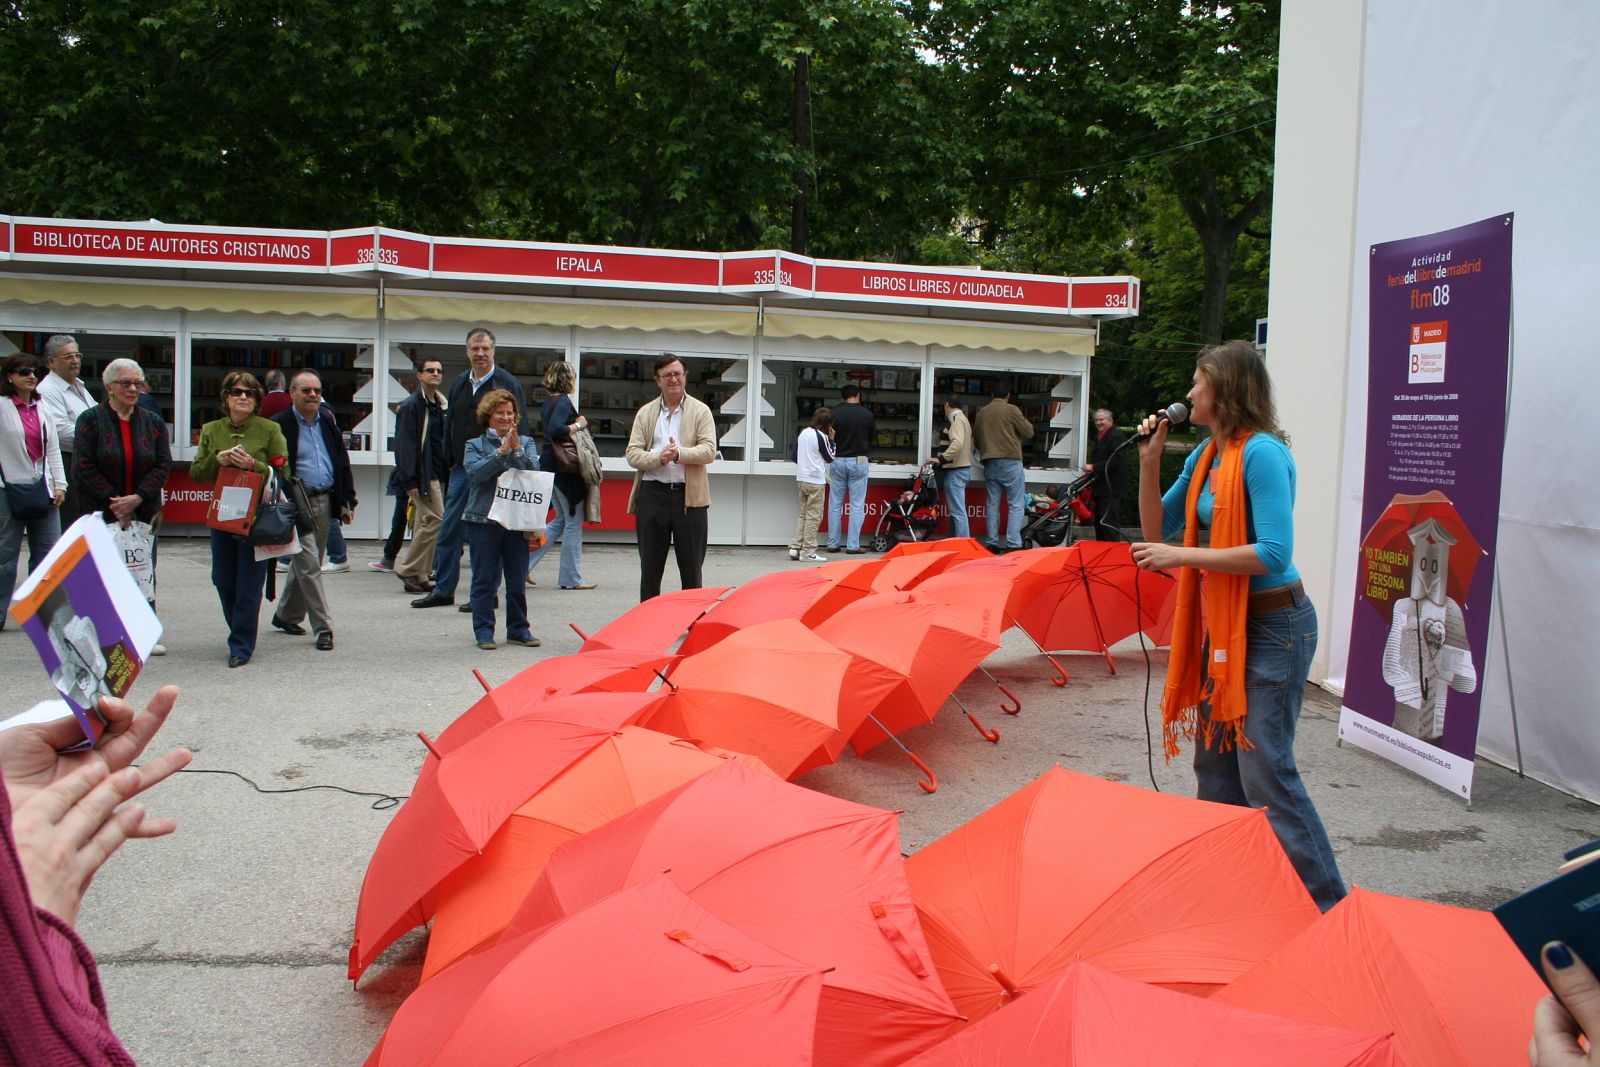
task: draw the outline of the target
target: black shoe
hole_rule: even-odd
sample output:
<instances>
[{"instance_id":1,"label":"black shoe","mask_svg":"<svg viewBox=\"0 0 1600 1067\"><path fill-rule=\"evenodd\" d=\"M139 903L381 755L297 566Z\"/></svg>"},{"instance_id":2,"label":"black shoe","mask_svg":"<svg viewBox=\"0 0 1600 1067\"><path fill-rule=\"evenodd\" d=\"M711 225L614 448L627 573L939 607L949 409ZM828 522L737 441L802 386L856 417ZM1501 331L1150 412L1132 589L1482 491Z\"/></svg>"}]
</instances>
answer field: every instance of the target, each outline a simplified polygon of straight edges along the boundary
<instances>
[{"instance_id":1,"label":"black shoe","mask_svg":"<svg viewBox=\"0 0 1600 1067\"><path fill-rule=\"evenodd\" d=\"M228 665L229 669L241 667L249 662L250 657L244 656L230 655L228 659Z\"/></svg>"},{"instance_id":2,"label":"black shoe","mask_svg":"<svg viewBox=\"0 0 1600 1067\"><path fill-rule=\"evenodd\" d=\"M866 550L863 548L848 548L844 551L848 554L864 554Z\"/></svg>"},{"instance_id":3,"label":"black shoe","mask_svg":"<svg viewBox=\"0 0 1600 1067\"><path fill-rule=\"evenodd\" d=\"M541 640L531 634L525 637L507 637L507 643L526 647L541 647Z\"/></svg>"},{"instance_id":4,"label":"black shoe","mask_svg":"<svg viewBox=\"0 0 1600 1067\"><path fill-rule=\"evenodd\" d=\"M433 590L432 584L414 578L404 577L401 580L404 591L411 594L427 594Z\"/></svg>"},{"instance_id":5,"label":"black shoe","mask_svg":"<svg viewBox=\"0 0 1600 1067\"><path fill-rule=\"evenodd\" d=\"M454 603L454 598L442 595L435 591L411 602L412 608L429 608L443 606L448 606Z\"/></svg>"},{"instance_id":6,"label":"black shoe","mask_svg":"<svg viewBox=\"0 0 1600 1067\"><path fill-rule=\"evenodd\" d=\"M464 613L469 613L473 610L470 601L460 605L457 612ZM492 610L498 611L500 607L500 602L498 596L493 600Z\"/></svg>"},{"instance_id":7,"label":"black shoe","mask_svg":"<svg viewBox=\"0 0 1600 1067\"><path fill-rule=\"evenodd\" d=\"M830 553L840 553L843 549L843 545L827 545L824 550Z\"/></svg>"},{"instance_id":8,"label":"black shoe","mask_svg":"<svg viewBox=\"0 0 1600 1067\"><path fill-rule=\"evenodd\" d=\"M322 651L332 650L334 646L334 641L332 631L325 631L318 634L316 639L315 646L317 650Z\"/></svg>"},{"instance_id":9,"label":"black shoe","mask_svg":"<svg viewBox=\"0 0 1600 1067\"><path fill-rule=\"evenodd\" d=\"M275 614L271 617L271 625L275 628L287 634L297 636L305 635L307 631L302 625L287 622Z\"/></svg>"}]
</instances>

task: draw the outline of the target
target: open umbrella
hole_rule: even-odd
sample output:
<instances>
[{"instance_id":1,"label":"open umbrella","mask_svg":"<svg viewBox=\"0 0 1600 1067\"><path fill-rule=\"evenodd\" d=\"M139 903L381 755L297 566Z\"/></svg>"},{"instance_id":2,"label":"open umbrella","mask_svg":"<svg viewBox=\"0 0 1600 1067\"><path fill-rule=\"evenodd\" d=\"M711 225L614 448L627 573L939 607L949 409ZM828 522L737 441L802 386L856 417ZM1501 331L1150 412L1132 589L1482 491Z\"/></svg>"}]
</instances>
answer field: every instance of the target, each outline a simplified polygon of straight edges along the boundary
<instances>
[{"instance_id":1,"label":"open umbrella","mask_svg":"<svg viewBox=\"0 0 1600 1067\"><path fill-rule=\"evenodd\" d=\"M1396 1045L1405 1063L1443 1067L1503 1065L1524 1062L1534 1004L1546 993L1542 982L1490 913L1381 894L1357 888L1322 917L1215 995L1221 1001L1330 1025L1394 1032Z\"/></svg>"},{"instance_id":2,"label":"open umbrella","mask_svg":"<svg viewBox=\"0 0 1600 1067\"><path fill-rule=\"evenodd\" d=\"M474 1067L591 1067L604 1064L648 1063L655 1067L742 1067L752 1062L799 1067L810 1064L821 979L818 966L796 962L714 916L659 875L601 900L543 931L525 935L458 963L418 989L402 1004L366 1067L415 1067L470 1064Z\"/></svg>"},{"instance_id":3,"label":"open umbrella","mask_svg":"<svg viewBox=\"0 0 1600 1067\"><path fill-rule=\"evenodd\" d=\"M817 1019L816 1063L854 1067L898 1063L940 1039L958 1019L931 965L905 881L896 814L844 801L727 764L557 849L507 930L506 938L540 928L615 891L666 870L672 882L709 911L775 949L827 971ZM751 1051L747 1062L759 1063L763 1057Z\"/></svg>"},{"instance_id":4,"label":"open umbrella","mask_svg":"<svg viewBox=\"0 0 1600 1067\"><path fill-rule=\"evenodd\" d=\"M960 559L952 553L925 553L891 558L885 557L883 566L874 577L872 583L873 592L893 592L911 590L923 581L945 571Z\"/></svg>"},{"instance_id":5,"label":"open umbrella","mask_svg":"<svg viewBox=\"0 0 1600 1067\"><path fill-rule=\"evenodd\" d=\"M512 813L479 854L468 859L439 884L422 977L425 981L462 955L495 942L556 847L730 760L742 761L760 773L772 774L760 760L634 726L625 726L572 763Z\"/></svg>"},{"instance_id":6,"label":"open umbrella","mask_svg":"<svg viewBox=\"0 0 1600 1067\"><path fill-rule=\"evenodd\" d=\"M487 693L443 731L431 744L436 751L450 751L494 725L517 716L532 705L562 694L593 691L641 692L650 688L675 661L677 656L632 650L601 649L586 653L546 658L530 666L498 686L490 687L479 672L473 671Z\"/></svg>"},{"instance_id":7,"label":"open umbrella","mask_svg":"<svg viewBox=\"0 0 1600 1067\"><path fill-rule=\"evenodd\" d=\"M817 568L805 568L769 573L738 586L692 623L678 651L682 655L691 655L702 651L731 634L747 626L783 618L799 619L834 583Z\"/></svg>"},{"instance_id":8,"label":"open umbrella","mask_svg":"<svg viewBox=\"0 0 1600 1067\"><path fill-rule=\"evenodd\" d=\"M846 605L874 593L873 582L888 562L884 557L829 562L813 569L833 583L832 587L823 593L801 617L801 621L811 628Z\"/></svg>"},{"instance_id":9,"label":"open umbrella","mask_svg":"<svg viewBox=\"0 0 1600 1067\"><path fill-rule=\"evenodd\" d=\"M1466 604L1476 566L1486 554L1447 496L1438 490L1419 495L1396 494L1361 541L1361 596L1388 622L1392 620L1394 601L1411 595L1413 561L1420 543L1438 543L1439 555L1447 559L1445 593L1460 605ZM1437 527L1426 526L1431 519Z\"/></svg>"},{"instance_id":10,"label":"open umbrella","mask_svg":"<svg viewBox=\"0 0 1600 1067\"><path fill-rule=\"evenodd\" d=\"M587 652L603 648L644 650L658 652L669 651L688 626L724 594L730 587L715 587L678 590L651 598L629 609L592 635L586 635L574 625L568 624L584 641L580 651Z\"/></svg>"},{"instance_id":11,"label":"open umbrella","mask_svg":"<svg viewBox=\"0 0 1600 1067\"><path fill-rule=\"evenodd\" d=\"M962 1013L975 1021L1081 958L1124 976L1189 992L1207 993L1235 978L1312 922L1319 913L1281 849L1263 811L1157 793L1065 770L1058 766L972 820L907 858L906 869L923 927L946 988Z\"/></svg>"},{"instance_id":12,"label":"open umbrella","mask_svg":"<svg viewBox=\"0 0 1600 1067\"><path fill-rule=\"evenodd\" d=\"M1253 1011L1127 979L1079 961L1004 1009L961 1031L910 1061L905 1067L975 1067L1001 1064L1011 1067L1280 1067L1404 1067L1388 1034L1351 1031Z\"/></svg>"},{"instance_id":13,"label":"open umbrella","mask_svg":"<svg viewBox=\"0 0 1600 1067\"><path fill-rule=\"evenodd\" d=\"M1050 582L1054 564L1068 549L1060 546L1030 549L961 562L919 584L916 591L923 596L1001 612L1005 628L1015 627L1018 613L1035 600ZM1025 631L1019 631L1029 638L1055 672L1051 679L1055 685L1064 686L1069 680L1069 675L1057 661Z\"/></svg>"},{"instance_id":14,"label":"open umbrella","mask_svg":"<svg viewBox=\"0 0 1600 1067\"><path fill-rule=\"evenodd\" d=\"M978 559L995 558L992 553L973 537L960 538L949 538L927 541L911 541L896 543L879 558L892 559L911 555L934 554L952 556L952 563L967 559Z\"/></svg>"},{"instance_id":15,"label":"open umbrella","mask_svg":"<svg viewBox=\"0 0 1600 1067\"><path fill-rule=\"evenodd\" d=\"M370 860L359 897L349 961L349 977L355 981L390 942L432 916L436 886L465 860L477 854L514 810L575 760L637 717L645 706L661 698L645 693L592 693L566 696L537 705L523 715L490 728L449 753L428 755L410 796L386 828Z\"/></svg>"},{"instance_id":16,"label":"open umbrella","mask_svg":"<svg viewBox=\"0 0 1600 1067\"><path fill-rule=\"evenodd\" d=\"M1111 645L1138 632L1154 629L1175 578L1135 566L1128 543L1081 541L1074 544L1058 560L1050 582L1042 588L1032 602L1017 613L1017 624L1043 647L1052 651L1088 651L1102 654L1113 674L1116 664L1109 651Z\"/></svg>"},{"instance_id":17,"label":"open umbrella","mask_svg":"<svg viewBox=\"0 0 1600 1067\"><path fill-rule=\"evenodd\" d=\"M676 736L692 738L757 757L782 776L790 778L819 746L839 731L843 683L851 658L791 618L750 626L695 655L682 658L657 695L660 701L638 720L638 725Z\"/></svg>"}]
</instances>

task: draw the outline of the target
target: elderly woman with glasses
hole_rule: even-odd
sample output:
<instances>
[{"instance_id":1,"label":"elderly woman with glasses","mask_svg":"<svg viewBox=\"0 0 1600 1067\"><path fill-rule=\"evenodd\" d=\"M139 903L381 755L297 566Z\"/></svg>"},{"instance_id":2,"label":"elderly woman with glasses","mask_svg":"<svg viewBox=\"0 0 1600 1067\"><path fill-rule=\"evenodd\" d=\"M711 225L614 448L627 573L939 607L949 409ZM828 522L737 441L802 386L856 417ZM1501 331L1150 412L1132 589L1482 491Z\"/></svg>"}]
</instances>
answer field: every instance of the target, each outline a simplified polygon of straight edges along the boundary
<instances>
[{"instance_id":1,"label":"elderly woman with glasses","mask_svg":"<svg viewBox=\"0 0 1600 1067\"><path fill-rule=\"evenodd\" d=\"M287 468L287 442L278 424L257 414L264 391L256 378L247 371L231 371L222 381L223 417L202 426L197 453L189 471L192 479L202 484L214 481L223 465L265 474L271 469ZM253 655L264 583L271 561L256 561L253 548L243 537L211 529L212 575L229 629L228 666L233 669L247 664Z\"/></svg>"},{"instance_id":2,"label":"elderly woman with glasses","mask_svg":"<svg viewBox=\"0 0 1600 1067\"><path fill-rule=\"evenodd\" d=\"M29 545L29 569L38 564L59 538L61 532L59 508L65 497L67 483L57 435L39 400L36 387L43 372L36 355L15 352L0 364L0 477L6 488L0 491L0 630L5 626L5 611L15 587L24 533Z\"/></svg>"},{"instance_id":3,"label":"elderly woman with glasses","mask_svg":"<svg viewBox=\"0 0 1600 1067\"><path fill-rule=\"evenodd\" d=\"M171 470L169 438L163 419L139 403L144 374L137 361L121 357L110 362L102 373L107 401L84 411L75 423L76 481L84 514L100 512L107 523L128 527L134 520L152 525L152 533L159 524L163 489ZM153 654L164 654L165 648L158 644ZM152 540L151 564L154 568L154 545Z\"/></svg>"}]
</instances>

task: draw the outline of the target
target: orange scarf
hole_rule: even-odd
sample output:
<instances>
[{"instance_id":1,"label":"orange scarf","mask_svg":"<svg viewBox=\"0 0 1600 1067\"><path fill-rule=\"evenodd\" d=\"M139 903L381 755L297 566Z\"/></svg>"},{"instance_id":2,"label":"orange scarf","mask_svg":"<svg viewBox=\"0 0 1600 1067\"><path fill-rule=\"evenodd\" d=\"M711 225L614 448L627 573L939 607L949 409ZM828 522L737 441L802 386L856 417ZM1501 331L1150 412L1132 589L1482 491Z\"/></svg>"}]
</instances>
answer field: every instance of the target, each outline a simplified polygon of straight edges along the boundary
<instances>
[{"instance_id":1,"label":"orange scarf","mask_svg":"<svg viewBox=\"0 0 1600 1067\"><path fill-rule=\"evenodd\" d=\"M1199 569L1184 566L1179 572L1169 666L1162 702L1164 748L1167 760L1178 754L1180 738L1194 739L1202 701L1210 705L1202 743L1225 753L1236 743L1243 749L1253 748L1243 733L1247 707L1245 676L1249 576L1206 571L1204 584ZM1186 496L1184 547L1196 547L1199 539L1198 500L1207 477L1211 477L1214 500L1210 545L1214 548L1230 548L1248 543L1247 498L1243 472L1244 446L1251 434L1246 432L1233 438L1216 472L1210 468L1218 443L1208 440L1192 472Z\"/></svg>"}]
</instances>

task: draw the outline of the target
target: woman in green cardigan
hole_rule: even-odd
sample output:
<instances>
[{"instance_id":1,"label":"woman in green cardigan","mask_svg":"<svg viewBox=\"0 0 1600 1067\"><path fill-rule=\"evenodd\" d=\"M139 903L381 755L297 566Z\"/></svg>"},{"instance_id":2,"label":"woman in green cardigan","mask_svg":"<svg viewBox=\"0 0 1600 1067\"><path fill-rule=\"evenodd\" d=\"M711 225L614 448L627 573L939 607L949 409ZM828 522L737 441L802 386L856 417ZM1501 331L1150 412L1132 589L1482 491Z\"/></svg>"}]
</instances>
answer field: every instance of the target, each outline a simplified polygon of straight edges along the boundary
<instances>
[{"instance_id":1,"label":"woman in green cardigan","mask_svg":"<svg viewBox=\"0 0 1600 1067\"><path fill-rule=\"evenodd\" d=\"M223 417L202 426L197 453L190 467L191 479L202 484L214 481L221 466L229 466L265 474L271 469L279 469L281 477L288 477L286 440L277 424L256 414L263 396L262 386L250 372L234 370L223 378L221 393ZM256 561L253 548L242 536L211 529L212 576L229 629L228 666L233 669L248 663L254 651L261 600L270 560Z\"/></svg>"}]
</instances>

